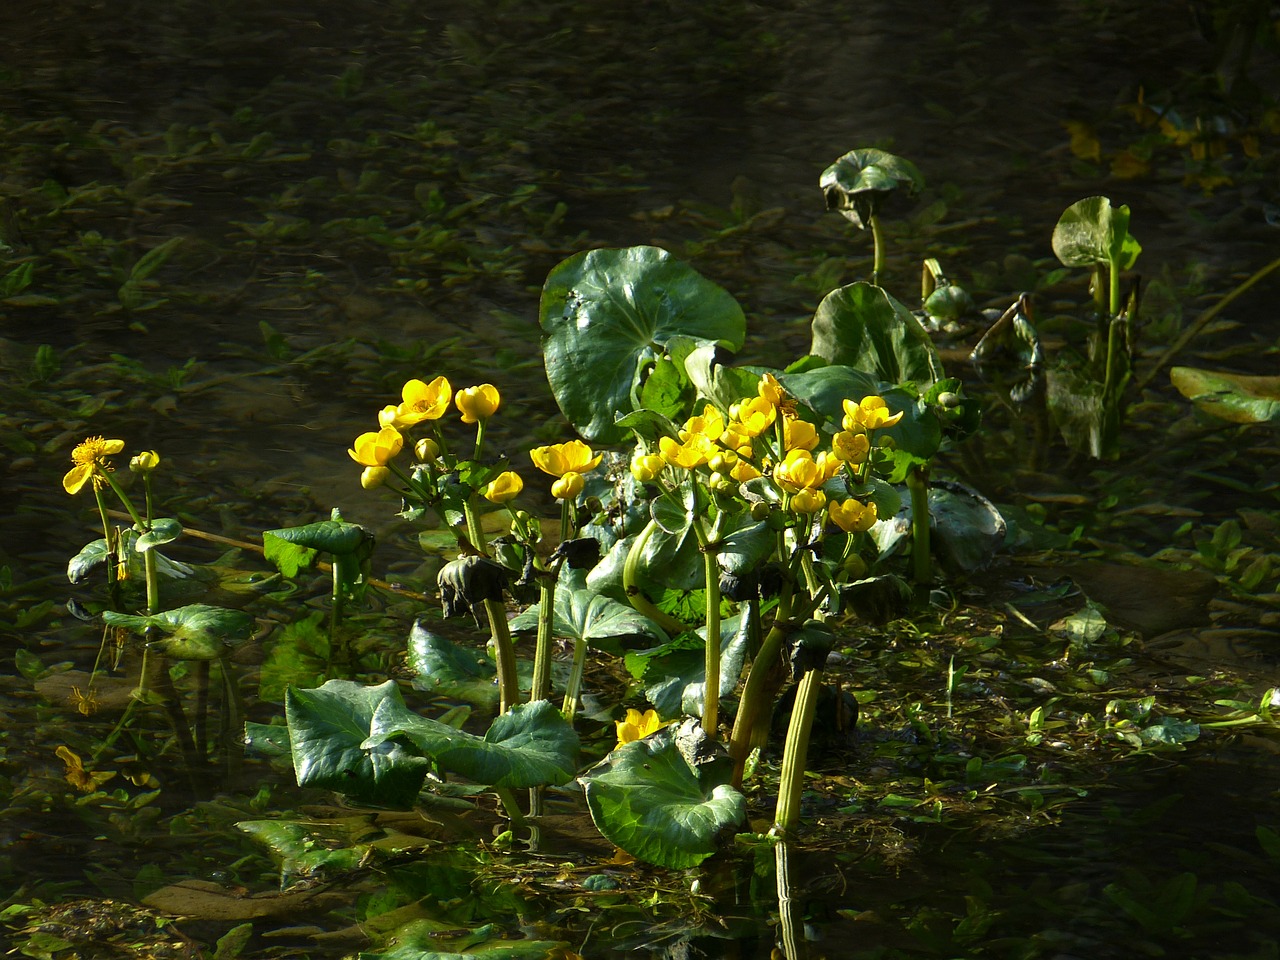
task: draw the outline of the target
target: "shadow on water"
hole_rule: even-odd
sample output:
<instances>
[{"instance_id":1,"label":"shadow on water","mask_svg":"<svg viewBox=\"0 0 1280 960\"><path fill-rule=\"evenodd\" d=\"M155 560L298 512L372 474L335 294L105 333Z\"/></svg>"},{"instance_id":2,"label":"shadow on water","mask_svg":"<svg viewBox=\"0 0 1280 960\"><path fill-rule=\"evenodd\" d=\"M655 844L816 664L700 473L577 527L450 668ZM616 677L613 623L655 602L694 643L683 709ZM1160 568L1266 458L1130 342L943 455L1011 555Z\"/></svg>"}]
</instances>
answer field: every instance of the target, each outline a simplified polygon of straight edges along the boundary
<instances>
[{"instance_id":1,"label":"shadow on water","mask_svg":"<svg viewBox=\"0 0 1280 960\"><path fill-rule=\"evenodd\" d=\"M71 957L84 928L103 956L190 956L251 923L216 956L345 956L415 916L446 930L497 922L507 937L570 942L583 956L900 957L1274 957L1280 934L1280 850L1274 721L1244 722L1277 677L1275 447L1264 437L1196 420L1162 381L1136 397L1121 464L1088 462L994 400L985 438L948 466L1008 509L1018 561L923 623L857 631L840 672L862 705L860 736L815 758L804 833L785 852L749 834L695 877L612 861L572 790L552 798L539 852L521 850L491 807L449 802L411 815L333 806L330 794L295 789L289 765L253 759L239 775L184 769L160 704L130 705L143 660L135 644L67 613L66 559L93 529L91 513L58 486L72 445L95 433L163 451L169 508L191 528L239 542L341 511L378 533L380 576L433 596L440 549L423 557L416 530L359 489L344 450L406 378L431 373L502 384L504 409L488 441L511 455L565 436L565 424L543 384L536 313L541 280L560 259L588 246L656 243L686 258L748 305L756 352L773 361L807 352L811 311L827 291L869 271L869 244L822 210L818 171L853 146L883 145L925 170L930 189L894 220L890 281L911 290L921 258L940 255L988 307L1037 286L1054 265L1048 234L1065 205L1096 192L1131 205L1160 312L1153 336L1168 335L1274 254L1276 233L1261 213L1275 195L1275 56L1261 49L1224 102L1213 71L1235 69L1181 8L1162 3L524 4L69 2L6 4L0 21L0 274L32 262L32 279L3 298L2 610L0 875L8 888L2 920L32 956ZM250 551L187 538L171 554L204 565L228 604L256 603L257 635L225 669L254 689L248 720L278 717L284 683L321 679L336 653L317 640L325 584L285 588ZM1081 559L1195 564L1222 588L1179 618L1126 620L1110 574L1071 566ZM1132 121L1143 96L1235 131L1262 123L1263 157L1247 157L1240 136L1213 168L1232 180L1206 186L1209 167ZM403 636L422 602L388 592L358 618L360 638L341 653L355 676L382 677L401 669ZM1254 299L1206 339L1207 362L1273 372L1280 326ZM1228 718L1185 744L1122 743L1150 717L1149 690L1171 717ZM1050 343L1070 339L1066 316L1089 298L1077 282L1038 290ZM1125 628L1076 644L1074 619L1087 597ZM305 843L271 833L265 847L235 823L307 822ZM583 721L588 752L604 753L613 732L604 711ZM1161 606L1188 585L1136 579L1131 590ZM626 693L626 681L598 664L594 684ZM185 699L202 669L187 663L175 676ZM942 697L949 657L970 672ZM91 670L105 656L94 705L84 704ZM219 723L219 698L185 708ZM115 778L81 790L70 779L97 771ZM763 831L770 813L759 787L752 822ZM307 652L282 665L280 634ZM1074 147L1072 122L1100 138ZM181 238L142 271L144 255ZM158 917L186 916L174 936Z\"/></svg>"}]
</instances>

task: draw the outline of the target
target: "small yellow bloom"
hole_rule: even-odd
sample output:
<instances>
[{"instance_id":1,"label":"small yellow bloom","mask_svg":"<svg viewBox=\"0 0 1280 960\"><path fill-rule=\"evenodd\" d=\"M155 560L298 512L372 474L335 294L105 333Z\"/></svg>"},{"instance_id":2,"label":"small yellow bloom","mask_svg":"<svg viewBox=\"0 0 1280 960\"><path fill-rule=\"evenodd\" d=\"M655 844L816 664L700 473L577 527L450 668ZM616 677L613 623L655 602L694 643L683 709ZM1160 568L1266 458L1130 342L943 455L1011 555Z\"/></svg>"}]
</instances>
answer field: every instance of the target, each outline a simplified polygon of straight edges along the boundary
<instances>
[{"instance_id":1,"label":"small yellow bloom","mask_svg":"<svg viewBox=\"0 0 1280 960\"><path fill-rule=\"evenodd\" d=\"M786 450L799 449L813 450L818 444L819 436L816 427L810 422L796 418L790 418L785 421L784 428L784 445Z\"/></svg>"},{"instance_id":2,"label":"small yellow bloom","mask_svg":"<svg viewBox=\"0 0 1280 960\"><path fill-rule=\"evenodd\" d=\"M760 471L747 460L740 458L734 465L729 475L734 480L739 483L743 483L758 478L762 475Z\"/></svg>"},{"instance_id":3,"label":"small yellow bloom","mask_svg":"<svg viewBox=\"0 0 1280 960\"><path fill-rule=\"evenodd\" d=\"M784 400L786 395L784 389L776 378L772 374L764 373L758 384L758 396L773 406L780 405Z\"/></svg>"},{"instance_id":4,"label":"small yellow bloom","mask_svg":"<svg viewBox=\"0 0 1280 960\"><path fill-rule=\"evenodd\" d=\"M371 467L383 467L401 451L403 444L403 437L395 427L383 426L379 431L365 433L359 436L348 452L352 459L364 466Z\"/></svg>"},{"instance_id":5,"label":"small yellow bloom","mask_svg":"<svg viewBox=\"0 0 1280 960\"><path fill-rule=\"evenodd\" d=\"M718 441L720 445L729 450L733 450L741 457L751 457L754 451L751 437L739 421L730 421L726 426Z\"/></svg>"},{"instance_id":6,"label":"small yellow bloom","mask_svg":"<svg viewBox=\"0 0 1280 960\"><path fill-rule=\"evenodd\" d=\"M658 731L670 722L662 722L655 710L649 709L642 713L638 710L629 708L624 719L615 721L619 746L642 739Z\"/></svg>"},{"instance_id":7,"label":"small yellow bloom","mask_svg":"<svg viewBox=\"0 0 1280 960\"><path fill-rule=\"evenodd\" d=\"M704 465L715 455L718 449L708 437L699 433L692 433L684 443L679 443L668 436L660 438L659 447L662 458L668 463L688 470Z\"/></svg>"},{"instance_id":8,"label":"small yellow bloom","mask_svg":"<svg viewBox=\"0 0 1280 960\"><path fill-rule=\"evenodd\" d=\"M561 477L570 472L585 473L595 469L602 460L602 454L594 454L589 446L581 440L575 439L563 443L536 447L530 450L531 460L539 469L551 476Z\"/></svg>"},{"instance_id":9,"label":"small yellow bloom","mask_svg":"<svg viewBox=\"0 0 1280 960\"><path fill-rule=\"evenodd\" d=\"M462 422L469 424L488 419L496 412L500 404L500 396L498 390L491 383L460 389L455 396L455 403L461 414Z\"/></svg>"},{"instance_id":10,"label":"small yellow bloom","mask_svg":"<svg viewBox=\"0 0 1280 960\"><path fill-rule=\"evenodd\" d=\"M741 426L741 432L747 436L753 438L760 435L770 428L776 419L778 407L772 402L762 397L746 399L738 405L735 412L737 421Z\"/></svg>"},{"instance_id":11,"label":"small yellow bloom","mask_svg":"<svg viewBox=\"0 0 1280 960\"><path fill-rule=\"evenodd\" d=\"M867 531L875 524L878 518L875 502L864 504L854 498L839 502L832 502L829 508L829 515L832 521L844 531L850 533Z\"/></svg>"},{"instance_id":12,"label":"small yellow bloom","mask_svg":"<svg viewBox=\"0 0 1280 960\"><path fill-rule=\"evenodd\" d=\"M416 379L407 380L402 389L402 403L394 408L385 408L378 418L381 426L393 425L398 429L404 429L424 421L440 419L448 410L452 393L451 383L443 376L438 376L429 383ZM393 409L394 413L389 421L383 419Z\"/></svg>"},{"instance_id":13,"label":"small yellow bloom","mask_svg":"<svg viewBox=\"0 0 1280 960\"><path fill-rule=\"evenodd\" d=\"M579 473L571 471L566 473L554 482L551 489L552 495L556 498L562 500L573 499L581 493L585 485L585 478Z\"/></svg>"},{"instance_id":14,"label":"small yellow bloom","mask_svg":"<svg viewBox=\"0 0 1280 960\"><path fill-rule=\"evenodd\" d=\"M791 508L798 512L811 514L820 511L826 504L826 494L820 489L805 488L794 494L790 502Z\"/></svg>"},{"instance_id":15,"label":"small yellow bloom","mask_svg":"<svg viewBox=\"0 0 1280 960\"><path fill-rule=\"evenodd\" d=\"M725 420L719 410L710 404L705 404L703 413L689 418L679 433L681 440L687 442L692 435L701 435L713 442L719 439L724 430Z\"/></svg>"},{"instance_id":16,"label":"small yellow bloom","mask_svg":"<svg viewBox=\"0 0 1280 960\"><path fill-rule=\"evenodd\" d=\"M637 454L631 459L630 470L633 478L640 483L649 483L656 479L660 474L665 465L661 456L654 454Z\"/></svg>"},{"instance_id":17,"label":"small yellow bloom","mask_svg":"<svg viewBox=\"0 0 1280 960\"><path fill-rule=\"evenodd\" d=\"M513 471L504 471L484 487L481 492L485 499L498 504L505 503L515 498L523 490L523 482L521 477Z\"/></svg>"},{"instance_id":18,"label":"small yellow bloom","mask_svg":"<svg viewBox=\"0 0 1280 960\"><path fill-rule=\"evenodd\" d=\"M884 399L879 396L867 396L856 404L851 400L847 399L842 402L845 413L842 425L845 431L854 431L858 425L869 431L893 426L900 421L904 413L891 414Z\"/></svg>"},{"instance_id":19,"label":"small yellow bloom","mask_svg":"<svg viewBox=\"0 0 1280 960\"><path fill-rule=\"evenodd\" d=\"M130 462L130 470L136 473L147 474L155 470L159 465L160 461L160 457L156 451L143 451L132 458Z\"/></svg>"},{"instance_id":20,"label":"small yellow bloom","mask_svg":"<svg viewBox=\"0 0 1280 960\"><path fill-rule=\"evenodd\" d=\"M106 457L121 452L124 447L124 441L116 439L107 440L100 436L88 437L73 449L71 456L74 466L63 478L63 485L66 492L73 495L79 492L92 478L97 487L105 483L101 476L113 469Z\"/></svg>"},{"instance_id":21,"label":"small yellow bloom","mask_svg":"<svg viewBox=\"0 0 1280 960\"><path fill-rule=\"evenodd\" d=\"M825 457L816 461L808 450L795 449L788 452L785 459L774 467L773 474L774 480L788 493L796 493L803 489L817 489L830 478L829 465Z\"/></svg>"},{"instance_id":22,"label":"small yellow bloom","mask_svg":"<svg viewBox=\"0 0 1280 960\"><path fill-rule=\"evenodd\" d=\"M835 458L855 466L861 465L868 459L870 448L870 441L867 433L860 429L855 431L842 431L835 434L832 443L832 452Z\"/></svg>"},{"instance_id":23,"label":"small yellow bloom","mask_svg":"<svg viewBox=\"0 0 1280 960\"><path fill-rule=\"evenodd\" d=\"M361 485L365 490L374 489L384 484L390 474L390 469L385 466L366 466L361 475L360 480Z\"/></svg>"}]
</instances>

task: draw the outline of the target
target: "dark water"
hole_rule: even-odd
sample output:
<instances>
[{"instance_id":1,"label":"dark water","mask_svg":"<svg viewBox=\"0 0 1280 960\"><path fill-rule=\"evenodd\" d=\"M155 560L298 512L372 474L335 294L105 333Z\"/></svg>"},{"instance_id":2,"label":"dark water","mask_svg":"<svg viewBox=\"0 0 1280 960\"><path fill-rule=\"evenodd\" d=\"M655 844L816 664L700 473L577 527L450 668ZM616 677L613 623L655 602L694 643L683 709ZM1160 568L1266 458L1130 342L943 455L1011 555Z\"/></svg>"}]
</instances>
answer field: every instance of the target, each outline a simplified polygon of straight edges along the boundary
<instances>
[{"instance_id":1,"label":"dark water","mask_svg":"<svg viewBox=\"0 0 1280 960\"><path fill-rule=\"evenodd\" d=\"M1180 3L573 4L245 3L8 3L0 13L0 196L6 264L35 263L34 301L0 305L4 376L0 559L13 573L2 649L89 670L99 637L55 608L24 626L15 611L68 596L64 562L94 531L88 500L69 500L58 487L72 444L98 433L162 451L171 501L189 525L235 538L327 516L332 507L378 530L386 575L424 576L413 530L358 484L345 449L409 375L499 383L507 407L490 440L510 453L565 435L537 362L537 293L548 269L584 246L655 243L683 255L740 299L749 315L749 355L775 360L804 353L812 309L827 290L867 272L870 240L822 209L818 172L850 148L879 145L914 161L929 188L890 219L889 287L911 293L919 259L932 254L985 305L1002 305L1051 267L1051 227L1068 203L1096 192L1131 206L1147 274L1162 284L1166 324L1175 327L1275 255L1277 235L1263 209L1279 198L1266 92L1274 112L1275 55L1261 48L1240 80ZM827 956L1178 956L1274 956L1277 865L1257 848L1256 827L1277 828L1274 731L1195 747L1190 760L1152 762L1139 781L1107 782L1053 825L1034 820L995 835L901 823L884 836L798 852L791 870L816 951ZM223 871L225 839L183 846L143 814L86 882L98 820L68 826L57 802L31 799L60 780L61 763L19 731L75 724L86 745L111 725L83 720L15 674L5 685L8 854L0 856L13 898L142 894L182 870L204 878ZM1204 192L1187 150L1152 144L1126 108L1142 96L1223 129L1229 183ZM774 945L767 862L753 883L708 881L741 956L766 956ZM1228 319L1242 323L1206 344L1231 368L1274 373L1278 327L1265 293L1241 300ZM1274 517L1274 451L1263 444L1245 476L1255 492L1227 502L1210 480L1191 480L1176 493L1210 525L1244 507ZM1120 902L1164 903L1147 887L1186 874L1198 876L1202 900L1168 928L1125 911ZM1176 496L1130 477L1111 481L1077 465L1056 480L1094 499L1121 489L1138 503ZM153 309L121 309L130 265L171 236L185 239L143 287ZM1152 150L1149 172L1131 180L1108 174L1111 158L1128 146ZM1073 156L1066 121L1090 124L1102 140L1100 161ZM1243 669L1260 692L1273 682L1274 659L1250 647ZM1136 428L1127 455L1144 457L1164 444L1159 419ZM1178 524L1125 528L1145 556ZM1240 135L1261 125L1262 157L1245 157ZM1079 286L1048 293L1046 307L1085 297ZM990 454L1002 475L1018 467L1007 446ZM59 369L41 372L35 350L51 346ZM1158 380L1146 402L1168 404L1174 394ZM1182 661L1184 671L1212 672L1215 661ZM702 949L727 953L733 940L705 939ZM1217 70L1233 77L1232 97L1221 96Z\"/></svg>"}]
</instances>

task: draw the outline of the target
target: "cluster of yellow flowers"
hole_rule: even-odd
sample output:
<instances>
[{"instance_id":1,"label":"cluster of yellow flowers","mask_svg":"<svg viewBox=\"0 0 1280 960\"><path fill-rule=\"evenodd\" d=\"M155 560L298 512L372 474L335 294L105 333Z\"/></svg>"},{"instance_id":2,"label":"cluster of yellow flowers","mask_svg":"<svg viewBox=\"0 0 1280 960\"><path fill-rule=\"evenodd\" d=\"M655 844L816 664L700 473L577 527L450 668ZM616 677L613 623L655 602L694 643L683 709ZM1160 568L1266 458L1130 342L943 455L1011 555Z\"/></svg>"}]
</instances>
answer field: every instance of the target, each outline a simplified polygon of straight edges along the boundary
<instances>
[{"instance_id":1,"label":"cluster of yellow flowers","mask_svg":"<svg viewBox=\"0 0 1280 960\"><path fill-rule=\"evenodd\" d=\"M678 432L679 439L664 437L659 440L658 453L638 453L631 462L632 475L641 482L654 481L667 466L689 471L705 466L712 472L708 485L713 491L728 492L736 485L768 474L788 498L788 506L799 513L814 514L826 507L833 522L847 532L866 531L876 522L876 507L853 499L828 504L822 486L846 465L855 469L867 463L871 452L871 433L893 426L901 419L903 413L891 414L882 396L868 396L857 402L845 399L841 430L833 436L830 451L814 452L821 439L816 425L797 416L795 401L789 399L778 380L766 372L759 381L757 394L731 406L728 420L710 403L699 414L689 418ZM781 456L773 458L755 442L772 429L779 442L774 448Z\"/></svg>"},{"instance_id":2,"label":"cluster of yellow flowers","mask_svg":"<svg viewBox=\"0 0 1280 960\"><path fill-rule=\"evenodd\" d=\"M404 431L420 424L439 420L448 412L451 403L456 406L463 423L473 424L486 420L496 412L500 404L500 392L491 384L483 384L458 390L455 395L448 378L438 376L428 383L418 379L412 379L403 384L401 404L385 406L378 414L379 429L361 434L348 451L351 458L364 467L360 483L368 490L384 483L390 472L389 464L404 448ZM423 438L414 445L415 454L420 460L431 461L440 455L440 445L433 438Z\"/></svg>"},{"instance_id":3,"label":"cluster of yellow flowers","mask_svg":"<svg viewBox=\"0 0 1280 960\"><path fill-rule=\"evenodd\" d=\"M455 393L446 377L438 376L429 383L414 378L403 386L401 404L385 406L378 414L379 430L361 434L348 451L351 458L364 467L360 482L368 490L385 482L391 470L390 463L402 450L405 442L404 431L423 423L437 421L447 413L452 402L460 414L463 423L474 424L487 420L498 410L501 400L498 390L489 383L459 390ZM540 470L556 479L551 491L557 499L571 500L581 492L585 484L584 474L600 465L603 455L594 453L586 443L576 439L564 443L537 447L529 451L532 461ZM522 492L524 485L519 473L505 470L479 490L482 496L496 504L508 503ZM440 443L428 436L415 442L414 453L421 462L432 462L440 456Z\"/></svg>"}]
</instances>

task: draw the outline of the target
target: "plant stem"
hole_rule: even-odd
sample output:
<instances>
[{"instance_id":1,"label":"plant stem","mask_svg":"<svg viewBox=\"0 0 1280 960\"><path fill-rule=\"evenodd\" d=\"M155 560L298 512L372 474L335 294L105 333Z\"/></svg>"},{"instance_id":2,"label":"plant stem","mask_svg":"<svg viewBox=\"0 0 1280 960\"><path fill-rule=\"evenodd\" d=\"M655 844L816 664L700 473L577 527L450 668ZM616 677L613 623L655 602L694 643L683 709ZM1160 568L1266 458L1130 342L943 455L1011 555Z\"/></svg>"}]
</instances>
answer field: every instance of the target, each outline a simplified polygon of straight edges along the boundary
<instances>
[{"instance_id":1,"label":"plant stem","mask_svg":"<svg viewBox=\"0 0 1280 960\"><path fill-rule=\"evenodd\" d=\"M689 628L682 622L670 616L655 606L644 594L636 583L636 579L645 547L654 531L658 529L656 522L651 520L637 537L628 551L623 570L623 588L629 602L639 612L647 616L673 637L687 632Z\"/></svg>"},{"instance_id":2,"label":"plant stem","mask_svg":"<svg viewBox=\"0 0 1280 960\"><path fill-rule=\"evenodd\" d=\"M922 466L914 466L908 469L906 481L911 497L912 562L913 576L917 584L924 585L931 582L932 578L927 468Z\"/></svg>"},{"instance_id":3,"label":"plant stem","mask_svg":"<svg viewBox=\"0 0 1280 960\"><path fill-rule=\"evenodd\" d=\"M572 722L575 716L585 665L585 660L588 649L588 644L582 636L575 639L572 665L561 710L562 714L567 721Z\"/></svg>"},{"instance_id":4,"label":"plant stem","mask_svg":"<svg viewBox=\"0 0 1280 960\"><path fill-rule=\"evenodd\" d=\"M511 821L513 827L521 827L525 825L525 817L511 788L494 786L494 789Z\"/></svg>"},{"instance_id":5,"label":"plant stem","mask_svg":"<svg viewBox=\"0 0 1280 960\"><path fill-rule=\"evenodd\" d=\"M774 835L787 836L794 831L799 819L801 797L812 723L823 676L822 669L810 669L799 682L788 729L783 756L774 825L771 831Z\"/></svg>"},{"instance_id":6,"label":"plant stem","mask_svg":"<svg viewBox=\"0 0 1280 960\"><path fill-rule=\"evenodd\" d=\"M883 269L884 257L884 242L878 215L873 213L869 218L873 239L873 264L871 278L872 284L878 284L880 275Z\"/></svg>"},{"instance_id":7,"label":"plant stem","mask_svg":"<svg viewBox=\"0 0 1280 960\"><path fill-rule=\"evenodd\" d=\"M715 545L709 544L703 548L706 603L704 698L702 724L704 732L713 740L717 739L718 721L718 702L720 683L721 631L718 551Z\"/></svg>"},{"instance_id":8,"label":"plant stem","mask_svg":"<svg viewBox=\"0 0 1280 960\"><path fill-rule=\"evenodd\" d=\"M730 739L729 752L734 760L734 770L731 782L735 788L740 788L747 759L751 751L753 735L757 720L766 704L762 703L767 697L769 675L778 660L787 632L783 625L791 618L794 593L793 587L789 583L783 589L775 615L774 623L753 660L744 685Z\"/></svg>"},{"instance_id":9,"label":"plant stem","mask_svg":"<svg viewBox=\"0 0 1280 960\"><path fill-rule=\"evenodd\" d=\"M550 674L550 652L552 641L556 584L552 574L544 573L539 584L539 616L537 630L534 665L530 701L535 702L549 698L551 693Z\"/></svg>"},{"instance_id":10,"label":"plant stem","mask_svg":"<svg viewBox=\"0 0 1280 960\"><path fill-rule=\"evenodd\" d=\"M483 603L489 623L491 637L493 641L500 696L499 713L506 713L519 699L519 689L514 650L507 621L505 608L500 600L486 599ZM487 545L473 505L469 499L464 505L464 511L468 535L473 547L478 553L487 555ZM478 443L484 432L478 429Z\"/></svg>"}]
</instances>

